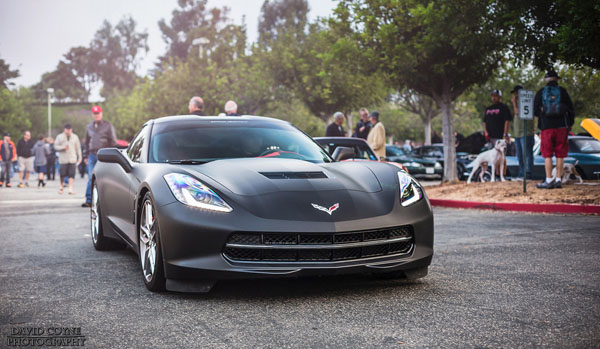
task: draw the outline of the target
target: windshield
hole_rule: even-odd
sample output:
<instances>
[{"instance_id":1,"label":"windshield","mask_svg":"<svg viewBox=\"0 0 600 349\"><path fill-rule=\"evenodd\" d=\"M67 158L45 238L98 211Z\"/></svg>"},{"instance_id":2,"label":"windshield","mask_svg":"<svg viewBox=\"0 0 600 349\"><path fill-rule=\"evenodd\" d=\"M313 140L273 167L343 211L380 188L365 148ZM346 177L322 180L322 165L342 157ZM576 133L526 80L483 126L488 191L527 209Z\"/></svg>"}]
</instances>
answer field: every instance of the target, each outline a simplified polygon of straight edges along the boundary
<instances>
[{"instance_id":1,"label":"windshield","mask_svg":"<svg viewBox=\"0 0 600 349\"><path fill-rule=\"evenodd\" d=\"M392 146L388 146L390 147L386 147L386 150L390 152L392 156L402 156L407 155L407 152L403 149L398 147Z\"/></svg>"},{"instance_id":2,"label":"windshield","mask_svg":"<svg viewBox=\"0 0 600 349\"><path fill-rule=\"evenodd\" d=\"M222 159L263 157L264 158L290 158L304 160L315 163L332 162L331 158L309 137L290 125L276 123L243 121L231 123L232 122L211 121L213 122L159 123L153 126L149 157L149 162L178 162L199 163Z\"/></svg>"},{"instance_id":3,"label":"windshield","mask_svg":"<svg viewBox=\"0 0 600 349\"><path fill-rule=\"evenodd\" d=\"M600 153L600 141L593 139L575 139L574 142L579 150L583 153Z\"/></svg>"}]
</instances>

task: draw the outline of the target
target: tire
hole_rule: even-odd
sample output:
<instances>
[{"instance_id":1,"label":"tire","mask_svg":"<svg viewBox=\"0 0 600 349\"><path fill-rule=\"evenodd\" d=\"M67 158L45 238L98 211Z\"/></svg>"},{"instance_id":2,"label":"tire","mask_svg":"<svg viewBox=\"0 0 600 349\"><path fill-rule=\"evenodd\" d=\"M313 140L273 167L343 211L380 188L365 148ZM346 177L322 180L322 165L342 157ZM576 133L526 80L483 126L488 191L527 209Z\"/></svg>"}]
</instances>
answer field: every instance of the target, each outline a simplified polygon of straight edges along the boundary
<instances>
[{"instance_id":1,"label":"tire","mask_svg":"<svg viewBox=\"0 0 600 349\"><path fill-rule=\"evenodd\" d=\"M463 165L459 163L457 163L457 179L461 181L466 180L465 175L464 176L465 169Z\"/></svg>"},{"instance_id":2,"label":"tire","mask_svg":"<svg viewBox=\"0 0 600 349\"><path fill-rule=\"evenodd\" d=\"M477 168L477 169L473 176L471 180L473 182L480 182L479 173L480 175L481 169L482 168ZM491 173L489 169L485 171L483 175L483 182L490 182L491 180Z\"/></svg>"},{"instance_id":3,"label":"tire","mask_svg":"<svg viewBox=\"0 0 600 349\"><path fill-rule=\"evenodd\" d=\"M115 246L115 243L111 240L105 237L103 233L102 216L98 191L97 184L94 182L92 190L92 204L90 208L90 220L91 224L90 229L90 233L92 238L92 242L95 249L100 251L107 250Z\"/></svg>"},{"instance_id":4,"label":"tire","mask_svg":"<svg viewBox=\"0 0 600 349\"><path fill-rule=\"evenodd\" d=\"M155 208L150 193L146 193L143 199L141 209L140 218L138 226L138 247L141 269L144 282L149 291L156 292L165 290L165 283L164 268L160 242L160 235L158 221L157 221Z\"/></svg>"}]
</instances>

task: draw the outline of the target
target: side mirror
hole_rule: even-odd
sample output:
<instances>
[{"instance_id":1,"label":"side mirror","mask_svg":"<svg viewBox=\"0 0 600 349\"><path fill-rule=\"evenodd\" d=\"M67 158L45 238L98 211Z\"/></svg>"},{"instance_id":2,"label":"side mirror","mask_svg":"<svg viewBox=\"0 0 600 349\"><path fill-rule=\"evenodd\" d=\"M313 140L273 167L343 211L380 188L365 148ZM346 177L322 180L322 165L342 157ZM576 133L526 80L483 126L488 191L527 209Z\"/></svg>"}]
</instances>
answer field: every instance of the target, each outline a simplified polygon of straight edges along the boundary
<instances>
[{"instance_id":1,"label":"side mirror","mask_svg":"<svg viewBox=\"0 0 600 349\"><path fill-rule=\"evenodd\" d=\"M99 161L103 162L112 163L117 163L122 167L124 171L129 173L132 169L132 167L128 160L125 157L121 151L116 148L104 148L99 150L97 155Z\"/></svg>"},{"instance_id":2,"label":"side mirror","mask_svg":"<svg viewBox=\"0 0 600 349\"><path fill-rule=\"evenodd\" d=\"M335 150L332 155L335 161L342 161L348 159L354 158L355 154L354 149L347 147L338 146Z\"/></svg>"}]
</instances>

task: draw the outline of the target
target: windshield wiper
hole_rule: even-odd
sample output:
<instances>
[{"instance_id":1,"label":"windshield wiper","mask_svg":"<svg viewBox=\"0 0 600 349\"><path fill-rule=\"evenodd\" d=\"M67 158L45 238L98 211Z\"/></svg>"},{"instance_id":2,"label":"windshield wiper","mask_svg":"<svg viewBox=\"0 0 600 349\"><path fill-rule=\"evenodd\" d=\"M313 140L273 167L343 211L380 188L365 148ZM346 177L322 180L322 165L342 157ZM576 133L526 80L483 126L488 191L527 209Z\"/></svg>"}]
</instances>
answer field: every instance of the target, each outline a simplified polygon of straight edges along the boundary
<instances>
[{"instance_id":1,"label":"windshield wiper","mask_svg":"<svg viewBox=\"0 0 600 349\"><path fill-rule=\"evenodd\" d=\"M189 159L182 159L180 160L166 160L165 162L172 164L204 164L210 161L199 160Z\"/></svg>"}]
</instances>

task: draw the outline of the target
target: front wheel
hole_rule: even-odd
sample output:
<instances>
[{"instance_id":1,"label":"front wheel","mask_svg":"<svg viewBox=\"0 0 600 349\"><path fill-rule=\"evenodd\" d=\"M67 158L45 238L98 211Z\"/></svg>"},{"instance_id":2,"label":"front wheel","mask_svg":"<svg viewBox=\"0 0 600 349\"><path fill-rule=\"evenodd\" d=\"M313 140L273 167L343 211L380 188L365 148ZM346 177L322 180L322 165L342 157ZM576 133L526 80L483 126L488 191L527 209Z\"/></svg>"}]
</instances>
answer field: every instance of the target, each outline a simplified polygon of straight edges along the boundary
<instances>
[{"instance_id":1,"label":"front wheel","mask_svg":"<svg viewBox=\"0 0 600 349\"><path fill-rule=\"evenodd\" d=\"M103 231L102 218L99 195L97 185L94 181L92 192L92 203L90 208L91 220L91 229L90 231L93 245L96 250L105 250L109 249L114 246L114 243L104 236Z\"/></svg>"},{"instance_id":2,"label":"front wheel","mask_svg":"<svg viewBox=\"0 0 600 349\"><path fill-rule=\"evenodd\" d=\"M143 199L140 221L138 226L139 246L139 256L145 285L149 290L155 292L165 290L165 284L164 269L161 250L158 224L156 214L151 196L148 192Z\"/></svg>"}]
</instances>

